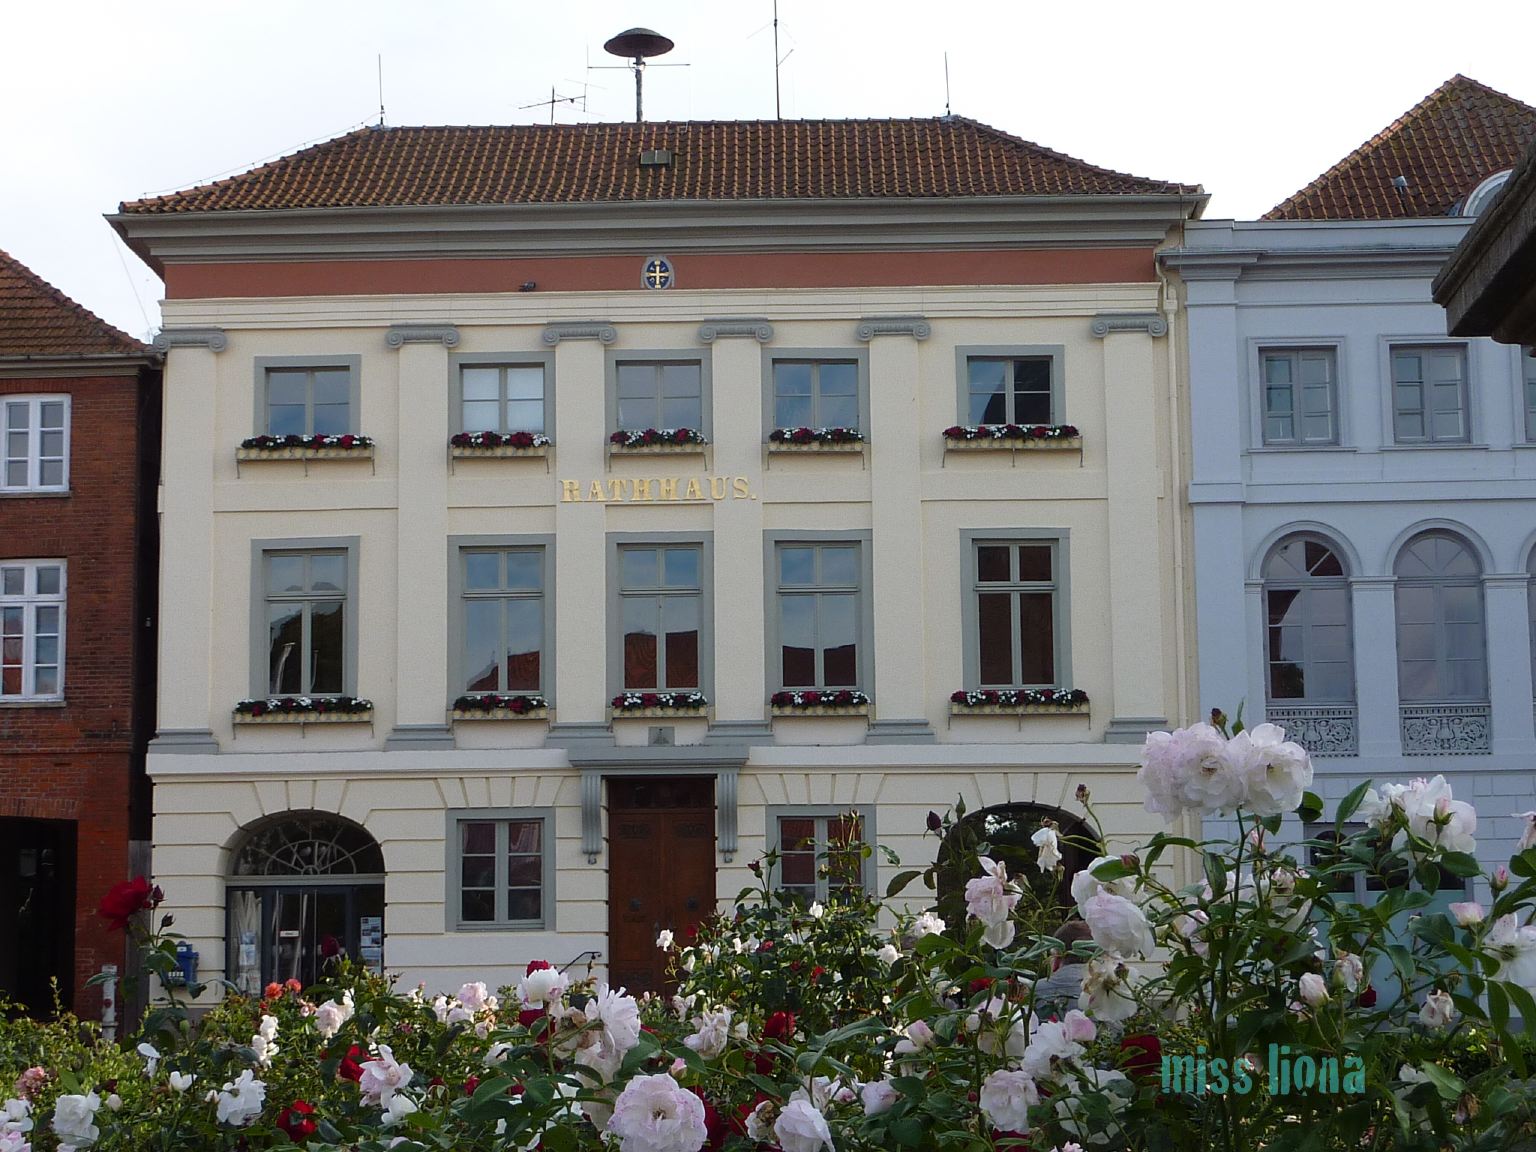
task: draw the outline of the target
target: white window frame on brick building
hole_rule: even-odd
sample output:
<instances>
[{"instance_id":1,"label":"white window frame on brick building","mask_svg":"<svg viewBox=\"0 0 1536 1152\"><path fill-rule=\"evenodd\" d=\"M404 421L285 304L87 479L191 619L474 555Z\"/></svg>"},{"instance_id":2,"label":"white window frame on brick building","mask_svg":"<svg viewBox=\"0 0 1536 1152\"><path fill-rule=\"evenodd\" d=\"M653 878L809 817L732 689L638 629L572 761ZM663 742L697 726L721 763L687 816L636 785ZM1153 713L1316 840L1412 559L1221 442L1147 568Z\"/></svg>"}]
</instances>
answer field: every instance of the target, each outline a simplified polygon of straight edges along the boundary
<instances>
[{"instance_id":1,"label":"white window frame on brick building","mask_svg":"<svg viewBox=\"0 0 1536 1152\"><path fill-rule=\"evenodd\" d=\"M9 560L0 562L0 702L61 700L64 696L67 574L65 560ZM52 672L51 683L39 689L39 672Z\"/></svg>"},{"instance_id":2,"label":"white window frame on brick building","mask_svg":"<svg viewBox=\"0 0 1536 1152\"><path fill-rule=\"evenodd\" d=\"M69 465L71 398L66 394L8 395L0 397L0 493L33 492L67 492L69 482Z\"/></svg>"}]
</instances>

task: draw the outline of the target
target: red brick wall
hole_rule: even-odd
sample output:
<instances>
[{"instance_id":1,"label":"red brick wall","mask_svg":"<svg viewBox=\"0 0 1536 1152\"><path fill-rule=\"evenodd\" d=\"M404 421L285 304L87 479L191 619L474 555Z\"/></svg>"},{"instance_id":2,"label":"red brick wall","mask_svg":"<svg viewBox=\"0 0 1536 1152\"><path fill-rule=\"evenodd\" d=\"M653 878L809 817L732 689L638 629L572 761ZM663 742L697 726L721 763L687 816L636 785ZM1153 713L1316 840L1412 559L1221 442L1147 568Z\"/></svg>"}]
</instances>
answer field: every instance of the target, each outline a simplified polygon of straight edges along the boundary
<instances>
[{"instance_id":1,"label":"red brick wall","mask_svg":"<svg viewBox=\"0 0 1536 1152\"><path fill-rule=\"evenodd\" d=\"M143 629L135 599L137 534L140 380L134 375L72 378L0 379L0 394L68 393L71 397L70 494L58 497L0 497L0 559L65 559L67 566L64 705L0 706L0 815L77 821L77 876L74 1008L84 1016L99 1015L100 993L83 985L105 963L123 963L122 935L106 933L95 911L101 892L128 875L129 799L133 768L135 635Z\"/></svg>"}]
</instances>

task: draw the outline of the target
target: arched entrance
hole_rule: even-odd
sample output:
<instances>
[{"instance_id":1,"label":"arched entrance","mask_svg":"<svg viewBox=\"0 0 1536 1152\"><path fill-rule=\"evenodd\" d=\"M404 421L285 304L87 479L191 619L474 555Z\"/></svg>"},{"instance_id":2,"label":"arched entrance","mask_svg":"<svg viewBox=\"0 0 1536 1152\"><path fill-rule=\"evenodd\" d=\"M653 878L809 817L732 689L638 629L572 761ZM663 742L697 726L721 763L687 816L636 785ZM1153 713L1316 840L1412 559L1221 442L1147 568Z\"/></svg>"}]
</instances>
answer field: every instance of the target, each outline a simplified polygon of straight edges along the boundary
<instances>
[{"instance_id":1,"label":"arched entrance","mask_svg":"<svg viewBox=\"0 0 1536 1152\"><path fill-rule=\"evenodd\" d=\"M326 813L285 813L244 829L232 850L227 885L227 930L226 975L240 991L258 996L267 983L297 978L306 987L320 979L327 961L344 954L379 970L383 965L384 863L379 845L365 829L343 818Z\"/></svg>"},{"instance_id":2,"label":"arched entrance","mask_svg":"<svg viewBox=\"0 0 1536 1152\"><path fill-rule=\"evenodd\" d=\"M1070 889L1071 879L1098 854L1091 848L1101 839L1085 820L1054 807L1024 803L1001 805L969 813L954 824L941 846L938 858L937 891L939 914L951 925L964 925L966 916L965 883L976 875L972 862L977 853L1005 863L1010 877L1029 888L1034 897L1029 903L1046 910L1045 920L1054 922L1066 918L1073 905ZM1043 873L1037 865L1038 849L1030 839L1047 818L1055 823L1060 841L1061 873Z\"/></svg>"}]
</instances>

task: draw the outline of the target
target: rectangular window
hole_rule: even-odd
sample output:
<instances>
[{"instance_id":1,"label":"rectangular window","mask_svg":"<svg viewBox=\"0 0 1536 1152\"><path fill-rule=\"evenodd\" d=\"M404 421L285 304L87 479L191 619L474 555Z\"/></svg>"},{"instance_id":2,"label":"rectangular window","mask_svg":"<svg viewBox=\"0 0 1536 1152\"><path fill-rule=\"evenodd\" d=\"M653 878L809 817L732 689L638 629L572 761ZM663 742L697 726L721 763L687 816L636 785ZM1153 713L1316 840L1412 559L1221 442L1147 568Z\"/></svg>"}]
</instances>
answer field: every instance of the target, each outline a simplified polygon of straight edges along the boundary
<instances>
[{"instance_id":1,"label":"rectangular window","mask_svg":"<svg viewBox=\"0 0 1536 1152\"><path fill-rule=\"evenodd\" d=\"M1392 346L1391 351L1391 370L1393 393L1394 440L1400 444L1427 443L1467 443L1470 439L1465 347L1459 345L1427 346Z\"/></svg>"},{"instance_id":2,"label":"rectangular window","mask_svg":"<svg viewBox=\"0 0 1536 1152\"><path fill-rule=\"evenodd\" d=\"M702 364L698 361L664 360L660 361L616 361L614 367L616 394L617 430L640 431L650 428L686 428L704 431L704 392Z\"/></svg>"},{"instance_id":3,"label":"rectangular window","mask_svg":"<svg viewBox=\"0 0 1536 1152\"><path fill-rule=\"evenodd\" d=\"M345 550L268 551L261 554L265 588L267 673L264 691L273 695L340 695L347 692L349 553Z\"/></svg>"},{"instance_id":4,"label":"rectangular window","mask_svg":"<svg viewBox=\"0 0 1536 1152\"><path fill-rule=\"evenodd\" d=\"M464 548L460 553L462 584L462 662L459 690L471 693L542 693L544 689L545 611L545 553L542 547L514 548Z\"/></svg>"},{"instance_id":5,"label":"rectangular window","mask_svg":"<svg viewBox=\"0 0 1536 1152\"><path fill-rule=\"evenodd\" d=\"M622 688L626 691L668 691L699 690L703 688L701 670L703 611L703 548L698 543L660 546L622 545L618 550L620 624L622 628Z\"/></svg>"},{"instance_id":6,"label":"rectangular window","mask_svg":"<svg viewBox=\"0 0 1536 1152\"><path fill-rule=\"evenodd\" d=\"M770 824L778 857L775 886L781 891L796 898L802 905L872 891L874 881L873 856L865 859L865 845L872 843L869 812L857 810L839 811L793 808L771 811Z\"/></svg>"},{"instance_id":7,"label":"rectangular window","mask_svg":"<svg viewBox=\"0 0 1536 1152\"><path fill-rule=\"evenodd\" d=\"M857 540L822 543L781 543L776 546L775 559L779 649L779 686L787 690L861 688L862 603L863 547Z\"/></svg>"},{"instance_id":8,"label":"rectangular window","mask_svg":"<svg viewBox=\"0 0 1536 1152\"><path fill-rule=\"evenodd\" d=\"M33 561L0 561L0 700L61 699L63 690L65 626L66 567L63 561Z\"/></svg>"},{"instance_id":9,"label":"rectangular window","mask_svg":"<svg viewBox=\"0 0 1536 1152\"><path fill-rule=\"evenodd\" d=\"M542 363L461 363L459 367L460 402L457 431L473 433L490 431L504 434L516 432L546 433L546 365Z\"/></svg>"},{"instance_id":10,"label":"rectangular window","mask_svg":"<svg viewBox=\"0 0 1536 1152\"><path fill-rule=\"evenodd\" d=\"M966 359L967 399L966 423L973 425L999 424L1047 425L1059 422L1053 401L1053 356L1041 355L1012 357L972 356Z\"/></svg>"},{"instance_id":11,"label":"rectangular window","mask_svg":"<svg viewBox=\"0 0 1536 1152\"><path fill-rule=\"evenodd\" d=\"M1528 442L1536 443L1536 347L1521 347L1520 363L1521 363L1525 406L1526 438Z\"/></svg>"},{"instance_id":12,"label":"rectangular window","mask_svg":"<svg viewBox=\"0 0 1536 1152\"><path fill-rule=\"evenodd\" d=\"M975 606L976 684L982 688L1026 688L1061 687L1057 665L1058 541L981 540L973 543L974 576L972 590Z\"/></svg>"},{"instance_id":13,"label":"rectangular window","mask_svg":"<svg viewBox=\"0 0 1536 1152\"><path fill-rule=\"evenodd\" d=\"M543 929L553 924L553 817L549 809L486 809L449 812L448 908L449 926L452 930L495 929Z\"/></svg>"},{"instance_id":14,"label":"rectangular window","mask_svg":"<svg viewBox=\"0 0 1536 1152\"><path fill-rule=\"evenodd\" d=\"M1266 445L1293 446L1333 444L1337 442L1335 379L1335 350L1331 348L1261 349L1260 356L1263 385L1263 441Z\"/></svg>"},{"instance_id":15,"label":"rectangular window","mask_svg":"<svg viewBox=\"0 0 1536 1152\"><path fill-rule=\"evenodd\" d=\"M773 426L777 428L860 428L860 363L856 360L775 359L772 365L773 395Z\"/></svg>"},{"instance_id":16,"label":"rectangular window","mask_svg":"<svg viewBox=\"0 0 1536 1152\"><path fill-rule=\"evenodd\" d=\"M0 469L0 492L67 490L68 473L70 397L66 395L0 397L0 445L3 449L3 465Z\"/></svg>"}]
</instances>

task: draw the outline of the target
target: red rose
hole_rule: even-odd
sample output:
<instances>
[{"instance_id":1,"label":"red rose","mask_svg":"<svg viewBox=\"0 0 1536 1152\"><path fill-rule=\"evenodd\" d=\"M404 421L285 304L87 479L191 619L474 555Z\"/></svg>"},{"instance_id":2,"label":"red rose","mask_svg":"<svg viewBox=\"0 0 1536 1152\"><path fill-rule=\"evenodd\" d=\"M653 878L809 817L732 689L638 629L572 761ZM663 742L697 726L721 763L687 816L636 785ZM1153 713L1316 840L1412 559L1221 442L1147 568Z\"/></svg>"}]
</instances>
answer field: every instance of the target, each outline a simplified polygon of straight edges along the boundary
<instances>
[{"instance_id":1,"label":"red rose","mask_svg":"<svg viewBox=\"0 0 1536 1152\"><path fill-rule=\"evenodd\" d=\"M479 1085L480 1081L477 1076L471 1074L464 1082L463 1088L465 1096L472 1096Z\"/></svg>"},{"instance_id":2,"label":"red rose","mask_svg":"<svg viewBox=\"0 0 1536 1152\"><path fill-rule=\"evenodd\" d=\"M531 1029L546 1015L542 1008L525 1008L520 1011L518 1017L518 1024Z\"/></svg>"},{"instance_id":3,"label":"red rose","mask_svg":"<svg viewBox=\"0 0 1536 1152\"><path fill-rule=\"evenodd\" d=\"M302 1143L318 1129L316 1123L308 1118L314 1111L314 1107L306 1101L300 1099L295 1101L276 1118L276 1125L295 1143Z\"/></svg>"},{"instance_id":4,"label":"red rose","mask_svg":"<svg viewBox=\"0 0 1536 1152\"><path fill-rule=\"evenodd\" d=\"M362 1048L353 1044L339 1063L337 1070L338 1077L356 1082L360 1081L362 1075L361 1062L367 1060L367 1055Z\"/></svg>"},{"instance_id":5,"label":"red rose","mask_svg":"<svg viewBox=\"0 0 1536 1152\"><path fill-rule=\"evenodd\" d=\"M264 989L263 995L266 1000L271 1000L280 997L283 993L283 986L277 982L271 982Z\"/></svg>"},{"instance_id":6,"label":"red rose","mask_svg":"<svg viewBox=\"0 0 1536 1152\"><path fill-rule=\"evenodd\" d=\"M1368 1009L1372 1008L1376 1005L1377 999L1377 993L1373 986L1367 985L1364 991L1362 991L1356 999L1356 1004L1360 1007Z\"/></svg>"},{"instance_id":7,"label":"red rose","mask_svg":"<svg viewBox=\"0 0 1536 1152\"><path fill-rule=\"evenodd\" d=\"M817 983L825 970L821 965L816 965L811 972L809 979L812 984Z\"/></svg>"},{"instance_id":8,"label":"red rose","mask_svg":"<svg viewBox=\"0 0 1536 1152\"><path fill-rule=\"evenodd\" d=\"M728 1133L727 1125L717 1110L704 1095L700 1087L694 1086L689 1089L703 1104L706 1133L706 1141L704 1148L709 1152L721 1152Z\"/></svg>"},{"instance_id":9,"label":"red rose","mask_svg":"<svg viewBox=\"0 0 1536 1152\"><path fill-rule=\"evenodd\" d=\"M795 1013L781 1010L771 1014L764 1024L763 1035L765 1039L787 1040L792 1036L796 1028ZM769 942L764 941L764 947L768 946Z\"/></svg>"},{"instance_id":10,"label":"red rose","mask_svg":"<svg viewBox=\"0 0 1536 1152\"><path fill-rule=\"evenodd\" d=\"M527 964L525 975L532 975L535 971L546 970L552 967L551 963L545 960L532 960Z\"/></svg>"},{"instance_id":11,"label":"red rose","mask_svg":"<svg viewBox=\"0 0 1536 1152\"><path fill-rule=\"evenodd\" d=\"M995 982L992 978L984 977L979 977L974 979L969 983L968 990L972 994L988 990L992 987Z\"/></svg>"},{"instance_id":12,"label":"red rose","mask_svg":"<svg viewBox=\"0 0 1536 1152\"><path fill-rule=\"evenodd\" d=\"M1160 1040L1154 1035L1147 1033L1139 1033L1126 1036L1121 1040L1120 1049L1123 1057L1121 1066L1127 1074L1135 1078L1148 1077L1158 1074L1160 1069L1161 1045Z\"/></svg>"},{"instance_id":13,"label":"red rose","mask_svg":"<svg viewBox=\"0 0 1536 1152\"><path fill-rule=\"evenodd\" d=\"M102 897L97 913L108 921L108 929L113 930L126 930L133 916L142 910L152 910L158 903L158 898L146 877L139 876L115 885Z\"/></svg>"}]
</instances>

